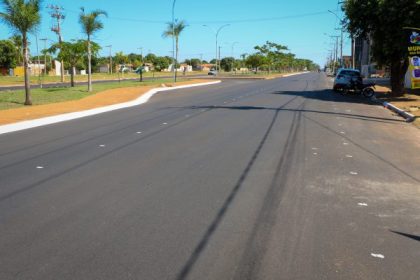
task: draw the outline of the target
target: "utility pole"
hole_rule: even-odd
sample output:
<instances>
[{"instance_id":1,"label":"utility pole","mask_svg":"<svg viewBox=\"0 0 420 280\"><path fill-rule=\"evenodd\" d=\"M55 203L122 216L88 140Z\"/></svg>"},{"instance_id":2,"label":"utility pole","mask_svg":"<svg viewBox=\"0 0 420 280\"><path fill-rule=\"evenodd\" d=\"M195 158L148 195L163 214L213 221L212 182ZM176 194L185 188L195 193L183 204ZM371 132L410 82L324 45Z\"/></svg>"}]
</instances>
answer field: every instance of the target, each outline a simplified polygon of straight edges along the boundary
<instances>
[{"instance_id":1,"label":"utility pole","mask_svg":"<svg viewBox=\"0 0 420 280\"><path fill-rule=\"evenodd\" d=\"M45 77L47 74L47 49L46 45L48 38L43 38L39 40L44 41L44 49L45 53L44 54L44 64L45 66L44 71L45 75L44 73Z\"/></svg>"},{"instance_id":2,"label":"utility pole","mask_svg":"<svg viewBox=\"0 0 420 280\"><path fill-rule=\"evenodd\" d=\"M112 45L107 45L109 46L104 46L109 48L109 57L110 69L110 73L112 76L113 72L112 57Z\"/></svg>"},{"instance_id":3,"label":"utility pole","mask_svg":"<svg viewBox=\"0 0 420 280\"><path fill-rule=\"evenodd\" d=\"M62 46L61 23L61 21L65 19L65 17L62 13L63 8L57 5L49 5L46 7L51 10L50 14L52 18L56 20L57 23L50 29L54 32L58 35L59 45L60 50ZM62 59L61 62L61 82L64 82L64 63Z\"/></svg>"},{"instance_id":4,"label":"utility pole","mask_svg":"<svg viewBox=\"0 0 420 280\"><path fill-rule=\"evenodd\" d=\"M37 34L35 34L36 44L37 54L38 70L38 80L40 87L41 89L42 87L41 75L40 62L39 48L38 43L38 38Z\"/></svg>"}]
</instances>

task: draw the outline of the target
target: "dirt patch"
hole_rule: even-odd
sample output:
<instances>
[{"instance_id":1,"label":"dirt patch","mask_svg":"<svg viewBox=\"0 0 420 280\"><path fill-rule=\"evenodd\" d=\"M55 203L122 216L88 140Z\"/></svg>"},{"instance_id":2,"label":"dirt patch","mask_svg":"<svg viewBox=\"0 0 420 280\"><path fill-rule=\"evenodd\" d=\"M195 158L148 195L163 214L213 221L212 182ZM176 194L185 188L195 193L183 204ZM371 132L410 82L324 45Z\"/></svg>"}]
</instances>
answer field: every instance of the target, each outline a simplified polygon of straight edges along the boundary
<instances>
[{"instance_id":1,"label":"dirt patch","mask_svg":"<svg viewBox=\"0 0 420 280\"><path fill-rule=\"evenodd\" d=\"M0 118L0 125L35 119L62 114L87 110L125 102L131 101L139 97L153 88L160 87L158 86L139 86L137 87L132 87L112 89L108 90L77 100L41 105L24 107L20 108L5 110L1 111ZM170 83L162 84L161 87L168 87L193 84L208 82L203 80L192 80L176 83L177 84Z\"/></svg>"},{"instance_id":2,"label":"dirt patch","mask_svg":"<svg viewBox=\"0 0 420 280\"><path fill-rule=\"evenodd\" d=\"M416 126L420 128L420 91L416 90L412 91L413 92L406 93L402 96L398 97L393 97L389 95L390 91L391 91L389 87L381 86L376 86L377 94L377 98L383 101L389 102L407 112L415 116L416 118L414 122L413 122Z\"/></svg>"}]
</instances>

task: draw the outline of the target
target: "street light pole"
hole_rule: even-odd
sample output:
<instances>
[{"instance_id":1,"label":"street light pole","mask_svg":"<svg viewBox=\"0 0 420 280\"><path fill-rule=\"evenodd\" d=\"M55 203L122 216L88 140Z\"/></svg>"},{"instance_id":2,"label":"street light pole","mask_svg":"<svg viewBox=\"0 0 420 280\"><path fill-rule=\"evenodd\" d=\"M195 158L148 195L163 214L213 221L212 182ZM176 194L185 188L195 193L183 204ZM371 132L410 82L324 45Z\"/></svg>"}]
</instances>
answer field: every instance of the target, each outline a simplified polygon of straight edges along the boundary
<instances>
[{"instance_id":1,"label":"street light pole","mask_svg":"<svg viewBox=\"0 0 420 280\"><path fill-rule=\"evenodd\" d=\"M176 0L173 0L172 11L172 45L173 49L172 50L173 58L172 56L173 75L174 81L176 84L176 74L175 70L176 66L175 55L175 18L175 8Z\"/></svg>"},{"instance_id":2,"label":"street light pole","mask_svg":"<svg viewBox=\"0 0 420 280\"><path fill-rule=\"evenodd\" d=\"M216 58L215 56L216 62L216 73L219 73L217 72L218 70L218 36L221 30L226 27L229 26L230 26L230 24L226 24L219 27L217 31L215 30L211 27L207 25L202 25L209 28L215 33L216 41L215 39L216 43Z\"/></svg>"},{"instance_id":3,"label":"street light pole","mask_svg":"<svg viewBox=\"0 0 420 280\"><path fill-rule=\"evenodd\" d=\"M232 43L231 48L231 55L233 59L231 69L233 72L234 62L235 62L234 59L235 61L234 52L234 46L240 42L235 41L235 42ZM236 70L235 71L236 73Z\"/></svg>"},{"instance_id":4,"label":"street light pole","mask_svg":"<svg viewBox=\"0 0 420 280\"><path fill-rule=\"evenodd\" d=\"M341 29L341 41L340 46L341 44L340 51L340 66L343 66L343 34L344 24L344 20L339 17L336 13L330 10L327 11L329 12L335 16L339 21L341 26L340 31Z\"/></svg>"},{"instance_id":5,"label":"street light pole","mask_svg":"<svg viewBox=\"0 0 420 280\"><path fill-rule=\"evenodd\" d=\"M48 38L43 38L39 40L44 41L44 53L45 51L44 56L44 73L46 74L44 74L46 77L47 73L47 49L46 45Z\"/></svg>"},{"instance_id":6,"label":"street light pole","mask_svg":"<svg viewBox=\"0 0 420 280\"><path fill-rule=\"evenodd\" d=\"M109 52L110 68L110 72L111 76L113 74L112 65L112 45L107 45L109 46L105 46L109 48Z\"/></svg>"}]
</instances>

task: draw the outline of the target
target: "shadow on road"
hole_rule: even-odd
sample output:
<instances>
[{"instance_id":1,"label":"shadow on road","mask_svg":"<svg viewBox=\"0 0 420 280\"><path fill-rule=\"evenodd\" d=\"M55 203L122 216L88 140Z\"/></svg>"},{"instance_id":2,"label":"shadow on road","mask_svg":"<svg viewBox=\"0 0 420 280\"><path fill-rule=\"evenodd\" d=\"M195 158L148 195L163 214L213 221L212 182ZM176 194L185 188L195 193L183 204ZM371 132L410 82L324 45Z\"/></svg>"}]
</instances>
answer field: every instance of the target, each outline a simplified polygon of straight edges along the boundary
<instances>
[{"instance_id":1,"label":"shadow on road","mask_svg":"<svg viewBox=\"0 0 420 280\"><path fill-rule=\"evenodd\" d=\"M390 230L390 232L406 237L412 239L416 241L420 241L420 236L416 235L409 234L397 231Z\"/></svg>"}]
</instances>

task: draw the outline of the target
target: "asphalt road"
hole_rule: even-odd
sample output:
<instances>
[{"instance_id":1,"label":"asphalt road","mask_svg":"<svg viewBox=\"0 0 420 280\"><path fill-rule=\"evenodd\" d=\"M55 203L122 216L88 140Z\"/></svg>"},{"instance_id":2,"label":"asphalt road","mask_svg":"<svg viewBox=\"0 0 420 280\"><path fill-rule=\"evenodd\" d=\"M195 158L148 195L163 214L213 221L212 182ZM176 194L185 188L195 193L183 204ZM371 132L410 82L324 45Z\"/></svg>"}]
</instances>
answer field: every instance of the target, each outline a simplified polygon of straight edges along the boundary
<instances>
[{"instance_id":1,"label":"asphalt road","mask_svg":"<svg viewBox=\"0 0 420 280\"><path fill-rule=\"evenodd\" d=\"M356 96L344 97L329 90L331 83L323 74L310 73L293 77L264 81L227 81L216 85L157 94L146 105L0 136L0 279L261 279L420 279L420 131L384 109Z\"/></svg>"}]
</instances>

